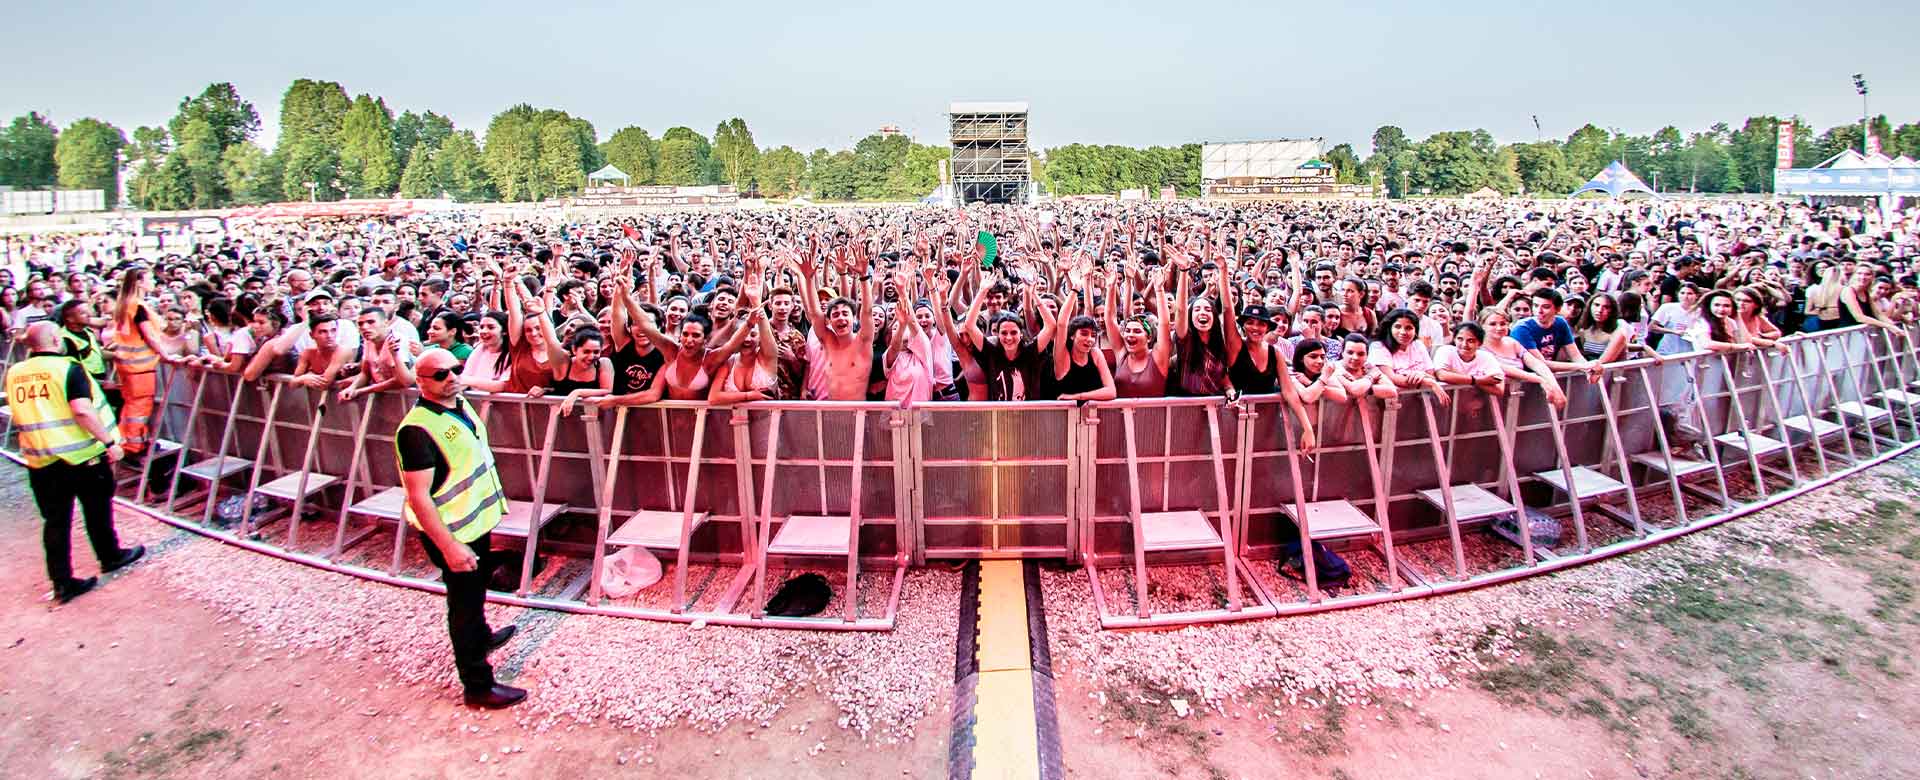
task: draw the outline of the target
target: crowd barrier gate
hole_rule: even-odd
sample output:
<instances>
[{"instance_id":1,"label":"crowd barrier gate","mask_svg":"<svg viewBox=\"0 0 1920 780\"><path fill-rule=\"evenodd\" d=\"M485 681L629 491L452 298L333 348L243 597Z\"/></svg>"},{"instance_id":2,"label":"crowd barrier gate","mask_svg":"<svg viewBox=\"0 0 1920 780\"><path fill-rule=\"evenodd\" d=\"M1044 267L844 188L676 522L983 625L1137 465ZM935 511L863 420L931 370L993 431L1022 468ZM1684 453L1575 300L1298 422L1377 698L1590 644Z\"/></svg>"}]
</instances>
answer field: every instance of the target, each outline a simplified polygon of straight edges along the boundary
<instances>
[{"instance_id":1,"label":"crowd barrier gate","mask_svg":"<svg viewBox=\"0 0 1920 780\"><path fill-rule=\"evenodd\" d=\"M1580 372L1560 375L1566 408L1549 405L1538 385L1509 381L1504 397L1466 388L1308 405L1320 442L1314 454L1300 452L1301 426L1279 396L1023 403L762 402L727 408L687 402L563 412L558 399L470 393L486 425L511 508L494 535L520 547L520 567L489 598L527 606L681 622L865 630L891 628L908 568L941 559L1038 558L1085 566L1103 627L1147 627L1303 613L1450 592L1572 566L1664 541L1787 499L1913 449L1920 439L1920 367L1912 333L1859 327L1784 339L1776 349L1635 359L1609 365L1596 383ZM347 402L279 376L248 383L233 374L165 367L149 457L122 469L120 505L235 546L370 580L436 591L440 587L401 516L392 434L414 396L383 392ZM763 610L774 575L811 568L837 579L838 607L815 617L770 616ZM658 554L667 577L638 595L613 598L603 586L610 556L632 546ZM1211 585L1198 604L1159 605L1154 577L1174 567ZM1347 556L1356 576L1342 586L1321 581L1315 546ZM1298 556L1288 578L1264 561Z\"/></svg>"}]
</instances>

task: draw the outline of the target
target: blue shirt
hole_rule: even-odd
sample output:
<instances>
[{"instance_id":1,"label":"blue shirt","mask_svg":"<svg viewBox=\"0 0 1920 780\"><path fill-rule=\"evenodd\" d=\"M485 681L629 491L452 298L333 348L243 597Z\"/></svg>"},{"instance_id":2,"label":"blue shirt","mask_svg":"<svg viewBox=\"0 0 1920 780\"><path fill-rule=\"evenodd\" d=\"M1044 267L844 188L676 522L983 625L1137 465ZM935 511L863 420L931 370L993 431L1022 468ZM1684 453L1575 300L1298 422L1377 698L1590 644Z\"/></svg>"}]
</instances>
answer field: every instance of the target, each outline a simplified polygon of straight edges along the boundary
<instances>
[{"instance_id":1,"label":"blue shirt","mask_svg":"<svg viewBox=\"0 0 1920 780\"><path fill-rule=\"evenodd\" d=\"M1549 360L1558 359L1559 350L1563 347L1574 344L1574 335L1570 326L1564 318L1556 316L1550 326L1544 327L1539 324L1536 318L1528 318L1510 329L1510 336L1524 348L1538 350L1542 357Z\"/></svg>"}]
</instances>

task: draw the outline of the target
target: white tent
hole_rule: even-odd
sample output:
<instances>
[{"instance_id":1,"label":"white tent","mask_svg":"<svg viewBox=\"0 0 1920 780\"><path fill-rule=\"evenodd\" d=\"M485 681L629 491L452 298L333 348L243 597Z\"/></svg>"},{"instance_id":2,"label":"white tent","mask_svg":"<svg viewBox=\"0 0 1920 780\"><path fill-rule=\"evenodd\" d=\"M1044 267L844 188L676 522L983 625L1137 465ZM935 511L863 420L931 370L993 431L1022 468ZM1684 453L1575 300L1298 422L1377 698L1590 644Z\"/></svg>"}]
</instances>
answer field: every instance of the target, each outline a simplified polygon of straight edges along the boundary
<instances>
[{"instance_id":1,"label":"white tent","mask_svg":"<svg viewBox=\"0 0 1920 780\"><path fill-rule=\"evenodd\" d=\"M630 176L611 164L607 164L602 168L587 175L587 179L590 184L601 182L609 182L617 180L624 186L630 184Z\"/></svg>"}]
</instances>

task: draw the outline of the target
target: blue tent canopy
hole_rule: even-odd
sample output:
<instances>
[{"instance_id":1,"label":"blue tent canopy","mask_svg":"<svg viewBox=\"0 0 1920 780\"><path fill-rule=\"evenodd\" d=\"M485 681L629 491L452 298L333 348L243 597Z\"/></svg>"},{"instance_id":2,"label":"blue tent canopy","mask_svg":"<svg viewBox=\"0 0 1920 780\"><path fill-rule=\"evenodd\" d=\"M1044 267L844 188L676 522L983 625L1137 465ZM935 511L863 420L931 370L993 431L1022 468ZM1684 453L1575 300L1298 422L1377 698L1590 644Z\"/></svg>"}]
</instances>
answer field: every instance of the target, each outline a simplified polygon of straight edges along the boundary
<instances>
[{"instance_id":1,"label":"blue tent canopy","mask_svg":"<svg viewBox=\"0 0 1920 780\"><path fill-rule=\"evenodd\" d=\"M1656 193L1627 168L1621 161L1616 160L1587 183L1570 194L1570 199L1588 191L1602 192L1613 198L1618 198L1629 192L1642 192L1658 198Z\"/></svg>"}]
</instances>

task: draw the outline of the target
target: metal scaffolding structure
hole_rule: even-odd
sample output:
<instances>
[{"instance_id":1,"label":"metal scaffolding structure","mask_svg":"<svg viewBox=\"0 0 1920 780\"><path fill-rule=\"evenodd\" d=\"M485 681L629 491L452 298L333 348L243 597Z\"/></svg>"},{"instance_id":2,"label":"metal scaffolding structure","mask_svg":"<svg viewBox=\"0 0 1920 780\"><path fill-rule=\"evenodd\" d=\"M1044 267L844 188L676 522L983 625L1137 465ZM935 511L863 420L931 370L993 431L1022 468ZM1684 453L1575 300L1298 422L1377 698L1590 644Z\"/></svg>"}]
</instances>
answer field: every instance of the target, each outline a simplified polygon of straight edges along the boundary
<instances>
[{"instance_id":1,"label":"metal scaffolding structure","mask_svg":"<svg viewBox=\"0 0 1920 780\"><path fill-rule=\"evenodd\" d=\"M1031 185L1031 165L1028 141L1028 104L1024 102L955 102L949 106L950 132L955 193L960 202L1018 203L1026 201Z\"/></svg>"}]
</instances>

